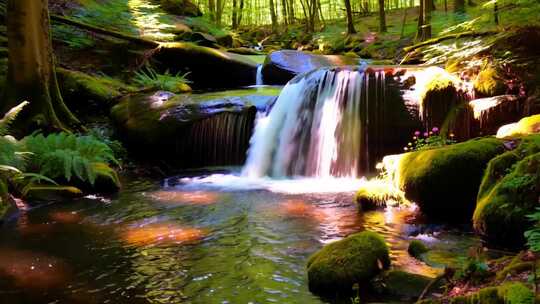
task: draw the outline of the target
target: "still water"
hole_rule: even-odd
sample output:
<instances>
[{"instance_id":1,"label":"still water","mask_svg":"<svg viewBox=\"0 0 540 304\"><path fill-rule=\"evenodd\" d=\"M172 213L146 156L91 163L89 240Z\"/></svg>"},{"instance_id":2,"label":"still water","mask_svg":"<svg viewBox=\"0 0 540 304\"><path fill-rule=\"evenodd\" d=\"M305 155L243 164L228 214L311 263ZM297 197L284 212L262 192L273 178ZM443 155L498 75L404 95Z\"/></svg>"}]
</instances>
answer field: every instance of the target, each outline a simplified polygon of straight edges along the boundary
<instances>
[{"instance_id":1,"label":"still water","mask_svg":"<svg viewBox=\"0 0 540 304\"><path fill-rule=\"evenodd\" d=\"M327 303L333 300L322 300L308 291L305 265L308 257L326 243L366 229L383 233L391 247L393 266L434 277L439 270L409 257L406 252L407 243L413 238L424 239L433 249L433 264L455 262L479 241L463 232L449 230L437 225L422 224L415 216L414 208L395 208L359 214L353 200L354 192L347 190L345 181L337 182L339 193L330 193L331 181L245 181L232 174L202 175L191 173L183 176L161 180L132 179L124 181L124 189L114 197L89 196L85 198L33 207L9 219L0 231L0 303L314 303Z\"/></svg>"}]
</instances>

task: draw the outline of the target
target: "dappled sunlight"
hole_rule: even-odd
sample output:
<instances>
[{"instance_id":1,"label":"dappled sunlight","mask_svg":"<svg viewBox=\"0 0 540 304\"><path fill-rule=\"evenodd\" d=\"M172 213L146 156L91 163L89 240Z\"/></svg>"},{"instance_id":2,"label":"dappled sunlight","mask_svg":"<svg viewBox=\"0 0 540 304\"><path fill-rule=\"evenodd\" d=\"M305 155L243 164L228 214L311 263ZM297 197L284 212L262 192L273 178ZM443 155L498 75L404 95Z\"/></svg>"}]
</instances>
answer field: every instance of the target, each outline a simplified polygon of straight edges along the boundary
<instances>
[{"instance_id":1,"label":"dappled sunlight","mask_svg":"<svg viewBox=\"0 0 540 304\"><path fill-rule=\"evenodd\" d=\"M191 227L182 226L171 223L165 224L150 224L142 226L126 227L122 233L122 239L131 245L142 246L148 245L169 244L173 243L180 244L191 243L199 241L206 236L207 232L202 229Z\"/></svg>"},{"instance_id":2,"label":"dappled sunlight","mask_svg":"<svg viewBox=\"0 0 540 304\"><path fill-rule=\"evenodd\" d=\"M363 181L360 185L357 194L357 199L365 199L371 202L375 203L379 206L394 205L407 205L411 204L405 197L405 193L396 187L392 179L388 177L383 178L375 178L368 180Z\"/></svg>"},{"instance_id":3,"label":"dappled sunlight","mask_svg":"<svg viewBox=\"0 0 540 304\"><path fill-rule=\"evenodd\" d=\"M194 191L190 192L182 191L171 191L163 190L149 193L148 195L152 198L160 202L167 203L181 203L199 205L208 205L216 203L219 201L220 196L217 192L201 191Z\"/></svg>"},{"instance_id":4,"label":"dappled sunlight","mask_svg":"<svg viewBox=\"0 0 540 304\"><path fill-rule=\"evenodd\" d=\"M0 248L0 277L6 276L13 280L13 283L19 287L33 289L45 289L62 287L69 277L67 267L60 259L40 253L15 249L5 248Z\"/></svg>"},{"instance_id":5,"label":"dappled sunlight","mask_svg":"<svg viewBox=\"0 0 540 304\"><path fill-rule=\"evenodd\" d=\"M166 31L174 30L176 26L163 22L162 18L164 18L165 14L157 4L150 4L149 1L141 0L128 0L128 4L129 10L133 17L133 24L138 28L140 36L145 37L159 41L170 41L174 39L175 35L172 33L167 33Z\"/></svg>"}]
</instances>

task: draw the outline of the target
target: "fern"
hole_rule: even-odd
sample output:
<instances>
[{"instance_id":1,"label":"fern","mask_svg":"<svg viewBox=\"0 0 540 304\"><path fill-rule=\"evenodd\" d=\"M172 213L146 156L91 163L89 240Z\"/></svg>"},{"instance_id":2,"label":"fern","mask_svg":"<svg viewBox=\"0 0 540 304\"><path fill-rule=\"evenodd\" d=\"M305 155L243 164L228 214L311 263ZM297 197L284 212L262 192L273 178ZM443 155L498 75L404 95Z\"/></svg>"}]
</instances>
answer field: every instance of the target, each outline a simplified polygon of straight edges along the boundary
<instances>
[{"instance_id":1,"label":"fern","mask_svg":"<svg viewBox=\"0 0 540 304\"><path fill-rule=\"evenodd\" d=\"M80 181L89 183L93 186L97 177L103 173L100 169L103 165L111 170L109 164L119 165L111 148L106 144L91 136L78 136L66 133L58 133L46 136L39 134L26 137L23 142L28 151L32 153L30 160L30 170L53 179L64 179L69 182L75 177Z\"/></svg>"},{"instance_id":2,"label":"fern","mask_svg":"<svg viewBox=\"0 0 540 304\"><path fill-rule=\"evenodd\" d=\"M18 115L29 102L25 101L8 111L5 115L0 121L0 136L3 136L8 134L10 125L11 125Z\"/></svg>"},{"instance_id":3,"label":"fern","mask_svg":"<svg viewBox=\"0 0 540 304\"><path fill-rule=\"evenodd\" d=\"M159 73L151 67L147 66L139 71L135 72L134 82L141 86L156 89L168 91L175 93L182 92L182 86L191 82L186 78L188 73L183 74L179 73L174 75L167 71L163 74Z\"/></svg>"}]
</instances>

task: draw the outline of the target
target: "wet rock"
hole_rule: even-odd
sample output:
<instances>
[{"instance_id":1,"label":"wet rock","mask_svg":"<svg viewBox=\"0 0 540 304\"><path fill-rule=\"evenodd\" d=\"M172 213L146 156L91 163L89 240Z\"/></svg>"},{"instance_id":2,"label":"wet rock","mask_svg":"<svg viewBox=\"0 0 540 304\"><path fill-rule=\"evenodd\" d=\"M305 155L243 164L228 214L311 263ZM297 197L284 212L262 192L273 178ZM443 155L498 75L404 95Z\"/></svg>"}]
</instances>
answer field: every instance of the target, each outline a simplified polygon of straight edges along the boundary
<instances>
[{"instance_id":1,"label":"wet rock","mask_svg":"<svg viewBox=\"0 0 540 304\"><path fill-rule=\"evenodd\" d=\"M516 149L504 153L496 157L489 162L480 187L476 209L473 218L474 227L477 232L493 244L513 247L523 245L525 241L523 235L533 224L526 216L534 212L539 203L540 191L540 135L533 135L519 139L520 143Z\"/></svg>"},{"instance_id":2,"label":"wet rock","mask_svg":"<svg viewBox=\"0 0 540 304\"><path fill-rule=\"evenodd\" d=\"M276 99L275 95L254 90L241 90L229 92L229 98L219 93L177 95L167 92L160 91L155 93L126 96L112 109L111 114L119 132L120 137L135 154L144 159L158 159L173 167L181 168L192 167L200 167L208 165L239 165L243 163L251 134L257 109L264 110Z\"/></svg>"},{"instance_id":3,"label":"wet rock","mask_svg":"<svg viewBox=\"0 0 540 304\"><path fill-rule=\"evenodd\" d=\"M421 275L398 270L390 270L377 277L374 283L374 289L378 291L381 294L400 298L398 299L404 300L415 301L422 293L432 280L431 278ZM434 291L438 286L433 286Z\"/></svg>"},{"instance_id":4,"label":"wet rock","mask_svg":"<svg viewBox=\"0 0 540 304\"><path fill-rule=\"evenodd\" d=\"M523 118L516 123L505 125L499 128L497 132L497 137L500 138L520 136L538 133L540 133L540 113L539 115L535 115Z\"/></svg>"},{"instance_id":5,"label":"wet rock","mask_svg":"<svg viewBox=\"0 0 540 304\"><path fill-rule=\"evenodd\" d=\"M346 292L350 292L354 284L359 283L366 283L382 271L390 266L389 250L383 237L374 232L365 231L350 236L344 239L327 245L310 257L307 264L308 272L309 287L312 292L323 294L335 294L341 291Z\"/></svg>"},{"instance_id":6,"label":"wet rock","mask_svg":"<svg viewBox=\"0 0 540 304\"><path fill-rule=\"evenodd\" d=\"M265 80L265 83L275 85L283 85L296 76L296 75L304 73L323 67L354 65L359 65L361 60L358 58L344 56L330 55L318 55L300 51L288 50L283 50L279 51L275 51L268 55L264 64L262 72Z\"/></svg>"},{"instance_id":7,"label":"wet rock","mask_svg":"<svg viewBox=\"0 0 540 304\"><path fill-rule=\"evenodd\" d=\"M180 42L175 43L165 43L156 51L153 57L159 63L158 68L163 71L168 70L174 74L181 72L190 72L188 78L192 81L195 88L210 88L214 89L223 88L232 88L253 85L255 82L255 77L257 68L257 64L250 59L244 56L206 47L196 45L192 43Z\"/></svg>"},{"instance_id":8,"label":"wet rock","mask_svg":"<svg viewBox=\"0 0 540 304\"><path fill-rule=\"evenodd\" d=\"M473 111L477 126L477 131L474 132L481 135L491 135L496 134L498 129L502 126L518 120L523 116L524 100L514 95L503 95L473 100L469 104Z\"/></svg>"}]
</instances>

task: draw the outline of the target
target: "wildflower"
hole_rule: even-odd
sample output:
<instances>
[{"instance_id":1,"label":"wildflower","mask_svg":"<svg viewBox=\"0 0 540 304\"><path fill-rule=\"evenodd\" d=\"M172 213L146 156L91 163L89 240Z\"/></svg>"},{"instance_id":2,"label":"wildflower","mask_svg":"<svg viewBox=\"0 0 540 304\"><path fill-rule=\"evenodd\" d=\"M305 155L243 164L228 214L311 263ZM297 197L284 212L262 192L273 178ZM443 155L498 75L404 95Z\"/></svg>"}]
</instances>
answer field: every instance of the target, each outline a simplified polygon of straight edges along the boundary
<instances>
[{"instance_id":1,"label":"wildflower","mask_svg":"<svg viewBox=\"0 0 540 304\"><path fill-rule=\"evenodd\" d=\"M449 137L450 136L452 138L455 136L454 133L450 133Z\"/></svg>"},{"instance_id":2,"label":"wildflower","mask_svg":"<svg viewBox=\"0 0 540 304\"><path fill-rule=\"evenodd\" d=\"M412 144L410 141L408 144L409 147L413 145Z\"/></svg>"},{"instance_id":3,"label":"wildflower","mask_svg":"<svg viewBox=\"0 0 540 304\"><path fill-rule=\"evenodd\" d=\"M408 151L408 148L406 147L402 148L405 150L403 151Z\"/></svg>"},{"instance_id":4,"label":"wildflower","mask_svg":"<svg viewBox=\"0 0 540 304\"><path fill-rule=\"evenodd\" d=\"M432 132L434 133L436 133L440 130L436 127L433 127Z\"/></svg>"},{"instance_id":5,"label":"wildflower","mask_svg":"<svg viewBox=\"0 0 540 304\"><path fill-rule=\"evenodd\" d=\"M429 135L433 135L433 132L431 131L430 130Z\"/></svg>"},{"instance_id":6,"label":"wildflower","mask_svg":"<svg viewBox=\"0 0 540 304\"><path fill-rule=\"evenodd\" d=\"M417 140L417 136L415 136L414 135L413 140Z\"/></svg>"},{"instance_id":7,"label":"wildflower","mask_svg":"<svg viewBox=\"0 0 540 304\"><path fill-rule=\"evenodd\" d=\"M428 132L424 132L423 136L424 134L424 137L428 137L429 136Z\"/></svg>"},{"instance_id":8,"label":"wildflower","mask_svg":"<svg viewBox=\"0 0 540 304\"><path fill-rule=\"evenodd\" d=\"M414 134L416 136L420 136L421 132L419 131L415 131Z\"/></svg>"}]
</instances>

